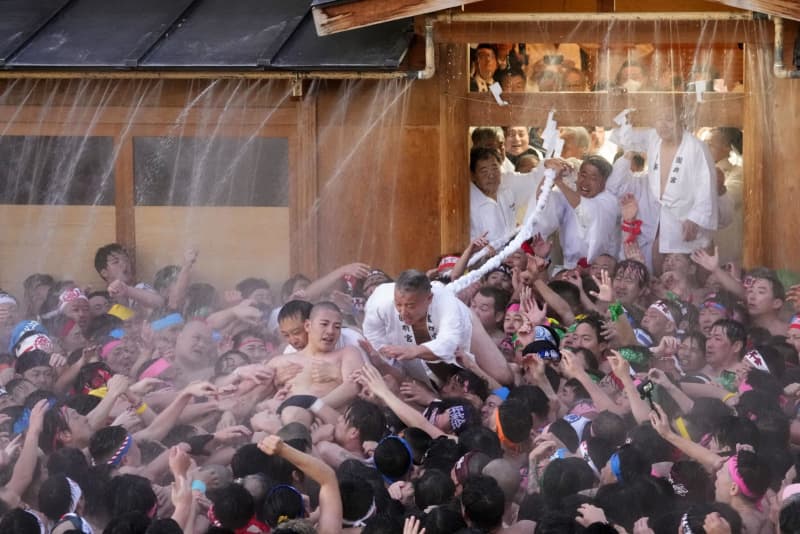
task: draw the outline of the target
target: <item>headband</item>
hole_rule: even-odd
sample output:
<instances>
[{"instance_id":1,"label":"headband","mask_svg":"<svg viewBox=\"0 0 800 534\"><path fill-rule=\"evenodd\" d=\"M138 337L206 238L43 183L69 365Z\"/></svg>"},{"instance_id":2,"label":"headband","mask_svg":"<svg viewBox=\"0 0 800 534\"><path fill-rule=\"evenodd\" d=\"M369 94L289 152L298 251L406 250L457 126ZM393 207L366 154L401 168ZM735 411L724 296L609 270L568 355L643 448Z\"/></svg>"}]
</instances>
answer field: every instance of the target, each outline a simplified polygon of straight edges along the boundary
<instances>
[{"instance_id":1,"label":"headband","mask_svg":"<svg viewBox=\"0 0 800 534\"><path fill-rule=\"evenodd\" d=\"M691 440L691 437L686 426L686 423L683 417L679 417L674 420L675 426L679 433L683 438Z\"/></svg>"},{"instance_id":2,"label":"headband","mask_svg":"<svg viewBox=\"0 0 800 534\"><path fill-rule=\"evenodd\" d=\"M118 318L123 321L125 321L133 317L135 312L129 308L125 306L118 304L114 304L107 313Z\"/></svg>"},{"instance_id":3,"label":"headband","mask_svg":"<svg viewBox=\"0 0 800 534\"><path fill-rule=\"evenodd\" d=\"M447 410L449 414L450 420L450 424L454 432L457 432L460 428L466 424L466 418L465 409L463 405L457 405L451 407Z\"/></svg>"},{"instance_id":4,"label":"headband","mask_svg":"<svg viewBox=\"0 0 800 534\"><path fill-rule=\"evenodd\" d=\"M241 341L237 346L237 348L240 348L246 345L256 342L263 346L267 345L266 344L264 340L254 336L248 336L241 340Z\"/></svg>"},{"instance_id":5,"label":"headband","mask_svg":"<svg viewBox=\"0 0 800 534\"><path fill-rule=\"evenodd\" d=\"M785 487L781 493L781 501L785 501L791 497L800 494L800 484L794 483L796 484L790 484Z\"/></svg>"},{"instance_id":6,"label":"headband","mask_svg":"<svg viewBox=\"0 0 800 534\"><path fill-rule=\"evenodd\" d=\"M743 359L754 368L758 370L770 373L770 370L765 361L763 357L760 352L756 350L752 350L745 353Z\"/></svg>"},{"instance_id":7,"label":"headband","mask_svg":"<svg viewBox=\"0 0 800 534\"><path fill-rule=\"evenodd\" d=\"M66 477L70 490L70 497L71 499L69 511L70 513L74 513L79 503L82 493L79 485L69 477Z\"/></svg>"},{"instance_id":8,"label":"headband","mask_svg":"<svg viewBox=\"0 0 800 534\"><path fill-rule=\"evenodd\" d=\"M800 329L800 315L794 315L791 320L789 327L790 331L792 329Z\"/></svg>"},{"instance_id":9,"label":"headband","mask_svg":"<svg viewBox=\"0 0 800 534\"><path fill-rule=\"evenodd\" d=\"M167 360L163 358L157 358L154 362L141 372L140 379L147 378L155 378L165 371L171 367L171 363Z\"/></svg>"},{"instance_id":10,"label":"headband","mask_svg":"<svg viewBox=\"0 0 800 534\"><path fill-rule=\"evenodd\" d=\"M599 470L589 454L588 445L586 441L582 441L579 446L578 451L582 458L589 466L597 478L600 478L600 470Z\"/></svg>"},{"instance_id":11,"label":"headband","mask_svg":"<svg viewBox=\"0 0 800 534\"><path fill-rule=\"evenodd\" d=\"M440 261L437 267L437 271L440 273L450 271L453 269L460 258L457 256L444 256Z\"/></svg>"},{"instance_id":12,"label":"headband","mask_svg":"<svg viewBox=\"0 0 800 534\"><path fill-rule=\"evenodd\" d=\"M688 513L688 511L682 515L680 522L680 525L682 529L682 533L685 534L693 534L693 532L689 524Z\"/></svg>"},{"instance_id":13,"label":"headband","mask_svg":"<svg viewBox=\"0 0 800 534\"><path fill-rule=\"evenodd\" d=\"M8 348L8 352L12 353L15 346L24 335L32 331L46 335L47 331L42 324L35 321L24 321L17 324L12 331L9 342Z\"/></svg>"},{"instance_id":14,"label":"headband","mask_svg":"<svg viewBox=\"0 0 800 534\"><path fill-rule=\"evenodd\" d=\"M40 531L41 534L45 534L47 533L47 529L46 529L44 524L41 519L37 514L30 510L25 510L25 513L26 512L35 518L39 527Z\"/></svg>"},{"instance_id":15,"label":"headband","mask_svg":"<svg viewBox=\"0 0 800 534\"><path fill-rule=\"evenodd\" d=\"M116 348L122 344L122 340L114 340L110 341L103 346L100 354L101 358L105 360Z\"/></svg>"},{"instance_id":16,"label":"headband","mask_svg":"<svg viewBox=\"0 0 800 534\"><path fill-rule=\"evenodd\" d=\"M756 509L760 511L762 510L761 503L761 496L757 496L746 484L738 470L738 457L739 447L737 444L737 453L731 456L728 462L728 469L731 479L737 486L743 495L754 501Z\"/></svg>"},{"instance_id":17,"label":"headband","mask_svg":"<svg viewBox=\"0 0 800 534\"><path fill-rule=\"evenodd\" d=\"M59 332L59 337L64 338L70 333L77 324L74 320L70 319L71 320L66 321Z\"/></svg>"},{"instance_id":18,"label":"headband","mask_svg":"<svg viewBox=\"0 0 800 534\"><path fill-rule=\"evenodd\" d=\"M71 303L80 300L85 300L88 304L88 299L84 293L78 287L69 289L62 292L59 296L59 312L63 313L66 307Z\"/></svg>"},{"instance_id":19,"label":"headband","mask_svg":"<svg viewBox=\"0 0 800 534\"><path fill-rule=\"evenodd\" d=\"M518 303L513 303L508 306L506 310L507 313L514 313L519 312L520 308L520 304Z\"/></svg>"},{"instance_id":20,"label":"headband","mask_svg":"<svg viewBox=\"0 0 800 534\"><path fill-rule=\"evenodd\" d=\"M7 293L0 293L0 305L8 304L12 304L16 305L17 303L16 299L14 297Z\"/></svg>"},{"instance_id":21,"label":"headband","mask_svg":"<svg viewBox=\"0 0 800 534\"><path fill-rule=\"evenodd\" d=\"M500 419L499 408L495 410L496 432L501 443L501 444L506 446L510 451L518 453L521 449L520 445L510 440L505 434L502 427Z\"/></svg>"},{"instance_id":22,"label":"headband","mask_svg":"<svg viewBox=\"0 0 800 534\"><path fill-rule=\"evenodd\" d=\"M507 398L510 392L508 388L506 387L501 387L492 391L491 394L496 396L498 397L503 401L507 400Z\"/></svg>"},{"instance_id":23,"label":"headband","mask_svg":"<svg viewBox=\"0 0 800 534\"><path fill-rule=\"evenodd\" d=\"M296 494L300 501L300 517L302 518L306 516L303 497L297 488L291 485L287 484L279 484L272 487L267 494L267 498L274 494L277 490L283 489L288 490ZM288 516L286 519L289 520Z\"/></svg>"},{"instance_id":24,"label":"headband","mask_svg":"<svg viewBox=\"0 0 800 534\"><path fill-rule=\"evenodd\" d=\"M647 363L649 359L643 350L642 351L631 348L624 347L619 349L619 352L623 359L627 361L632 364L643 365Z\"/></svg>"},{"instance_id":25,"label":"headband","mask_svg":"<svg viewBox=\"0 0 800 534\"><path fill-rule=\"evenodd\" d=\"M133 440L132 436L129 434L127 434L124 440L119 448L115 452L106 462L106 464L115 467L119 466L127 453L128 453L131 447Z\"/></svg>"},{"instance_id":26,"label":"headband","mask_svg":"<svg viewBox=\"0 0 800 534\"><path fill-rule=\"evenodd\" d=\"M463 484L465 480L469 477L469 463L472 458L476 453L476 451L469 451L460 458L455 464L454 468L456 479L459 484Z\"/></svg>"},{"instance_id":27,"label":"headband","mask_svg":"<svg viewBox=\"0 0 800 534\"><path fill-rule=\"evenodd\" d=\"M176 325L181 325L184 323L183 319L181 315L177 313L172 313L150 323L150 327L152 331L157 332Z\"/></svg>"},{"instance_id":28,"label":"headband","mask_svg":"<svg viewBox=\"0 0 800 534\"><path fill-rule=\"evenodd\" d=\"M702 307L705 308L714 309L719 311L723 313L727 316L728 312L727 308L722 304L716 301L712 300L707 300L703 302Z\"/></svg>"},{"instance_id":29,"label":"headband","mask_svg":"<svg viewBox=\"0 0 800 534\"><path fill-rule=\"evenodd\" d=\"M408 453L409 457L409 462L407 467L405 471L407 473L412 469L414 457L413 452L408 442L403 438L399 436L395 435L390 435L383 438L378 444L378 446L387 440L392 439L396 440L402 443ZM387 476L382 474L383 478L391 483L397 482L400 479L393 479Z\"/></svg>"},{"instance_id":30,"label":"headband","mask_svg":"<svg viewBox=\"0 0 800 534\"><path fill-rule=\"evenodd\" d=\"M353 521L348 520L343 518L342 523L344 528L351 528L366 527L366 521L374 515L376 511L376 505L374 497L370 507L363 517Z\"/></svg>"},{"instance_id":31,"label":"headband","mask_svg":"<svg viewBox=\"0 0 800 534\"><path fill-rule=\"evenodd\" d=\"M49 354L53 352L54 348L52 342L49 337L43 334L37 333L24 338L16 348L16 356L18 357L28 352L35 350L40 350Z\"/></svg>"},{"instance_id":32,"label":"headband","mask_svg":"<svg viewBox=\"0 0 800 534\"><path fill-rule=\"evenodd\" d=\"M677 322L671 312L669 308L663 301L659 300L651 304L650 308L653 308L660 313L671 322L677 325Z\"/></svg>"},{"instance_id":33,"label":"headband","mask_svg":"<svg viewBox=\"0 0 800 534\"><path fill-rule=\"evenodd\" d=\"M623 478L620 463L620 458L618 452L614 452L610 458L610 465L612 472L616 478L619 482L623 482Z\"/></svg>"}]
</instances>

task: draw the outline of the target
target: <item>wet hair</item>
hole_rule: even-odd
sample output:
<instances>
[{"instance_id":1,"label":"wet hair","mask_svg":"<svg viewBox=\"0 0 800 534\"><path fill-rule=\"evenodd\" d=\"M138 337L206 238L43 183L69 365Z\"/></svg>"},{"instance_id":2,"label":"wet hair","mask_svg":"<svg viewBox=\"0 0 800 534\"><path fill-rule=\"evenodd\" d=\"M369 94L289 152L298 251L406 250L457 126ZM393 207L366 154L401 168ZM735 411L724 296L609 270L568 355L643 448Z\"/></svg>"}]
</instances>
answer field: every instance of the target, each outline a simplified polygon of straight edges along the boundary
<instances>
[{"instance_id":1,"label":"wet hair","mask_svg":"<svg viewBox=\"0 0 800 534\"><path fill-rule=\"evenodd\" d=\"M537 521L534 534L573 534L579 531L575 518L575 514L570 514L556 510L549 510Z\"/></svg>"},{"instance_id":2,"label":"wet hair","mask_svg":"<svg viewBox=\"0 0 800 534\"><path fill-rule=\"evenodd\" d=\"M380 441L386 432L386 419L381 408L377 405L371 402L361 399L355 399L345 413L344 417L347 423L358 430L361 441Z\"/></svg>"},{"instance_id":3,"label":"wet hair","mask_svg":"<svg viewBox=\"0 0 800 534\"><path fill-rule=\"evenodd\" d=\"M659 435L657 431L648 422L635 427L628 432L628 437L631 442L631 446L637 450L650 464L671 461L673 457L673 449L672 445Z\"/></svg>"},{"instance_id":4,"label":"wet hair","mask_svg":"<svg viewBox=\"0 0 800 534\"><path fill-rule=\"evenodd\" d=\"M147 515L152 512L157 503L157 498L148 479L137 475L129 474L123 474L112 478L108 487L108 500L111 517L118 517L127 512L136 511Z\"/></svg>"},{"instance_id":5,"label":"wet hair","mask_svg":"<svg viewBox=\"0 0 800 534\"><path fill-rule=\"evenodd\" d=\"M244 366L251 363L250 357L246 354L238 350L229 350L218 357L215 363L214 368L214 377L218 377L223 376L231 372L225 373L224 367L228 358L233 356L237 356L244 360Z\"/></svg>"},{"instance_id":6,"label":"wet hair","mask_svg":"<svg viewBox=\"0 0 800 534\"><path fill-rule=\"evenodd\" d=\"M780 530L780 534L794 534L800 531L800 500L790 500L781 507L779 514L778 522Z\"/></svg>"},{"instance_id":7,"label":"wet hair","mask_svg":"<svg viewBox=\"0 0 800 534\"><path fill-rule=\"evenodd\" d=\"M330 301L320 301L322 302L315 303L312 308L310 313L309 318L313 319L315 316L323 310L331 311L341 315L342 313L341 309L334 303Z\"/></svg>"},{"instance_id":8,"label":"wet hair","mask_svg":"<svg viewBox=\"0 0 800 534\"><path fill-rule=\"evenodd\" d=\"M235 452L231 461L231 469L234 478L242 478L248 475L255 474L262 474L275 483L280 484L289 484L293 483L292 474L295 469L294 466L281 457L273 456L268 455L261 451L256 444L250 443L242 446Z\"/></svg>"},{"instance_id":9,"label":"wet hair","mask_svg":"<svg viewBox=\"0 0 800 534\"><path fill-rule=\"evenodd\" d=\"M497 434L486 427L482 425L473 425L460 434L458 442L462 456L471 451L477 451L485 454L492 459L501 458L503 454L502 448Z\"/></svg>"},{"instance_id":10,"label":"wet hair","mask_svg":"<svg viewBox=\"0 0 800 534\"><path fill-rule=\"evenodd\" d=\"M509 400L518 399L524 402L528 412L533 414L542 419L546 418L549 412L549 399L542 389L537 386L531 385L523 385L511 388L508 396L506 402Z\"/></svg>"},{"instance_id":11,"label":"wet hair","mask_svg":"<svg viewBox=\"0 0 800 534\"><path fill-rule=\"evenodd\" d=\"M479 289L477 293L485 297L492 298L494 303L494 309L496 313L500 313L504 312L508 306L511 295L508 291L494 286L484 286Z\"/></svg>"},{"instance_id":12,"label":"wet hair","mask_svg":"<svg viewBox=\"0 0 800 534\"><path fill-rule=\"evenodd\" d=\"M747 334L743 324L733 319L722 319L715 321L712 325L712 330L715 328L721 328L727 338L732 344L736 342L741 342L742 348L739 355L743 353L747 340Z\"/></svg>"},{"instance_id":13,"label":"wet hair","mask_svg":"<svg viewBox=\"0 0 800 534\"><path fill-rule=\"evenodd\" d=\"M431 469L439 469L449 473L450 471L461 456L457 442L444 436L440 436L432 441L427 453L423 461L423 466L426 470Z\"/></svg>"},{"instance_id":14,"label":"wet hair","mask_svg":"<svg viewBox=\"0 0 800 534\"><path fill-rule=\"evenodd\" d=\"M268 525L274 528L283 520L303 518L305 514L303 498L299 491L291 485L280 484L272 487L266 495L262 509L262 518Z\"/></svg>"},{"instance_id":15,"label":"wet hair","mask_svg":"<svg viewBox=\"0 0 800 534\"><path fill-rule=\"evenodd\" d=\"M97 272L99 274L108 267L108 260L111 255L116 254L127 254L126 250L118 243L111 243L97 249L94 259L94 265Z\"/></svg>"},{"instance_id":16,"label":"wet hair","mask_svg":"<svg viewBox=\"0 0 800 534\"><path fill-rule=\"evenodd\" d=\"M263 289L270 290L270 285L265 279L257 278L246 278L238 283L235 288L241 295L245 299L249 297L252 293L259 289Z\"/></svg>"},{"instance_id":17,"label":"wet hair","mask_svg":"<svg viewBox=\"0 0 800 534\"><path fill-rule=\"evenodd\" d=\"M42 431L39 437L39 446L45 454L50 454L60 448L61 443L58 439L58 433L69 430L68 422L59 406L54 409L50 409L46 411L43 417L42 427Z\"/></svg>"},{"instance_id":18,"label":"wet hair","mask_svg":"<svg viewBox=\"0 0 800 534\"><path fill-rule=\"evenodd\" d=\"M469 476L464 483L461 498L465 518L474 526L487 531L492 530L501 525L505 504L505 497L496 480L490 477L482 475Z\"/></svg>"},{"instance_id":19,"label":"wet hair","mask_svg":"<svg viewBox=\"0 0 800 534\"><path fill-rule=\"evenodd\" d=\"M422 461L430 446L432 439L428 433L421 429L414 427L409 427L402 430L403 437L412 449L415 465L421 465ZM459 438L459 443L464 439L463 436Z\"/></svg>"},{"instance_id":20,"label":"wet hair","mask_svg":"<svg viewBox=\"0 0 800 534\"><path fill-rule=\"evenodd\" d=\"M351 480L356 479L371 486L378 513L393 513L395 508L399 503L391 498L386 488L385 481L381 474L375 468L368 466L359 460L353 459L348 459L341 463L336 470L336 474L337 480Z\"/></svg>"},{"instance_id":21,"label":"wet hair","mask_svg":"<svg viewBox=\"0 0 800 534\"><path fill-rule=\"evenodd\" d=\"M284 301L290 297L294 291L295 284L300 281L304 281L310 283L311 281L308 277L302 274L296 274L286 280L283 284L281 288L281 300Z\"/></svg>"},{"instance_id":22,"label":"wet hair","mask_svg":"<svg viewBox=\"0 0 800 534\"><path fill-rule=\"evenodd\" d=\"M80 414L85 416L95 409L102 399L96 396L88 394L80 394L68 398L64 404L73 409Z\"/></svg>"},{"instance_id":23,"label":"wet hair","mask_svg":"<svg viewBox=\"0 0 800 534\"><path fill-rule=\"evenodd\" d=\"M550 508L559 508L563 498L593 487L596 479L594 473L587 463L579 458L572 457L570 458L552 460L547 466L542 475L541 484L541 491L546 504Z\"/></svg>"},{"instance_id":24,"label":"wet hair","mask_svg":"<svg viewBox=\"0 0 800 534\"><path fill-rule=\"evenodd\" d=\"M402 479L408 474L413 464L413 454L409 449L401 438L394 436L388 436L379 443L374 452L374 460L377 470L385 477L392 482Z\"/></svg>"},{"instance_id":25,"label":"wet hair","mask_svg":"<svg viewBox=\"0 0 800 534\"><path fill-rule=\"evenodd\" d=\"M521 443L529 439L533 424L530 412L525 403L521 400L509 398L497 408L498 412L498 417L504 433L507 438L514 443Z\"/></svg>"},{"instance_id":26,"label":"wet hair","mask_svg":"<svg viewBox=\"0 0 800 534\"><path fill-rule=\"evenodd\" d=\"M76 392L80 394L87 390L93 390L107 385L105 376L109 377L115 373L110 368L105 362L100 361L84 364L79 370L74 382L73 386Z\"/></svg>"},{"instance_id":27,"label":"wet hair","mask_svg":"<svg viewBox=\"0 0 800 534\"><path fill-rule=\"evenodd\" d=\"M183 534L183 531L178 523L173 518L164 518L162 519L154 519L150 524L145 533L146 534Z\"/></svg>"},{"instance_id":28,"label":"wet hair","mask_svg":"<svg viewBox=\"0 0 800 534\"><path fill-rule=\"evenodd\" d=\"M12 534L40 534L42 531L39 522L32 512L27 511L20 508L15 508L4 514L0 520L0 532Z\"/></svg>"},{"instance_id":29,"label":"wet hair","mask_svg":"<svg viewBox=\"0 0 800 534\"><path fill-rule=\"evenodd\" d=\"M168 265L158 270L154 277L153 286L156 291L161 291L167 289L176 279L181 270L181 267L174 265Z\"/></svg>"},{"instance_id":30,"label":"wet hair","mask_svg":"<svg viewBox=\"0 0 800 534\"><path fill-rule=\"evenodd\" d=\"M489 394L488 382L483 378L468 369L461 368L454 375L462 386L466 386L466 392L471 393L479 397L483 401L485 401Z\"/></svg>"},{"instance_id":31,"label":"wet hair","mask_svg":"<svg viewBox=\"0 0 800 534\"><path fill-rule=\"evenodd\" d=\"M209 499L213 502L213 507L214 515L223 527L235 530L242 528L247 525L254 515L255 511L254 502L252 496L242 485L231 483L217 489L209 490L208 495Z\"/></svg>"},{"instance_id":32,"label":"wet hair","mask_svg":"<svg viewBox=\"0 0 800 534\"><path fill-rule=\"evenodd\" d=\"M89 453L95 463L105 463L123 443L129 434L124 427L118 425L114 426L105 427L95 432L90 439L89 448Z\"/></svg>"},{"instance_id":33,"label":"wet hair","mask_svg":"<svg viewBox=\"0 0 800 534\"><path fill-rule=\"evenodd\" d=\"M566 420L562 418L559 418L548 427L548 432L551 433L563 443L569 451L574 453L576 451L579 444L579 437L574 427Z\"/></svg>"},{"instance_id":34,"label":"wet hair","mask_svg":"<svg viewBox=\"0 0 800 534\"><path fill-rule=\"evenodd\" d=\"M342 514L343 520L354 522L364 517L370 510L374 501L374 492L372 487L362 479L356 478L340 480L339 485L342 503Z\"/></svg>"},{"instance_id":35,"label":"wet hair","mask_svg":"<svg viewBox=\"0 0 800 534\"><path fill-rule=\"evenodd\" d=\"M82 488L86 486L90 479L89 474L89 463L82 451L74 447L64 447L55 451L48 456L46 465L49 476L62 475L69 477L81 486Z\"/></svg>"},{"instance_id":36,"label":"wet hair","mask_svg":"<svg viewBox=\"0 0 800 534\"><path fill-rule=\"evenodd\" d=\"M16 362L15 369L18 374L22 375L31 369L38 367L49 367L50 355L43 351L38 349L33 349L19 356Z\"/></svg>"},{"instance_id":37,"label":"wet hair","mask_svg":"<svg viewBox=\"0 0 800 534\"><path fill-rule=\"evenodd\" d=\"M669 476L672 482L673 488L679 496L683 497L687 501L693 503L702 503L714 500L715 482L706 469L698 462L691 460L681 460L672 464ZM685 490L685 494L681 495L683 490Z\"/></svg>"},{"instance_id":38,"label":"wet hair","mask_svg":"<svg viewBox=\"0 0 800 534\"><path fill-rule=\"evenodd\" d=\"M124 322L119 318L113 315L107 313L91 318L87 326L85 333L86 339L91 343L97 343L108 338L110 332L124 326Z\"/></svg>"},{"instance_id":39,"label":"wet hair","mask_svg":"<svg viewBox=\"0 0 800 534\"><path fill-rule=\"evenodd\" d=\"M46 517L52 521L57 521L64 515L71 512L72 497L69 483L66 476L62 475L52 475L40 485L38 497L39 509Z\"/></svg>"},{"instance_id":40,"label":"wet hair","mask_svg":"<svg viewBox=\"0 0 800 534\"><path fill-rule=\"evenodd\" d=\"M547 284L549 288L555 292L568 303L572 311L576 312L582 309L582 306L580 298L580 290L572 283L565 280L553 280Z\"/></svg>"},{"instance_id":41,"label":"wet hair","mask_svg":"<svg viewBox=\"0 0 800 534\"><path fill-rule=\"evenodd\" d=\"M770 469L765 457L759 454L746 450L740 450L736 453L737 471L749 490L755 495L755 498L751 498L746 495L742 494L743 498L753 501L759 501L769 488L770 482Z\"/></svg>"},{"instance_id":42,"label":"wet hair","mask_svg":"<svg viewBox=\"0 0 800 534\"><path fill-rule=\"evenodd\" d=\"M605 440L613 446L620 446L625 442L627 431L626 425L621 416L607 410L603 410L592 420L591 427L591 435Z\"/></svg>"},{"instance_id":43,"label":"wet hair","mask_svg":"<svg viewBox=\"0 0 800 534\"><path fill-rule=\"evenodd\" d=\"M483 49L487 49L491 50L494 54L496 60L498 57L498 49L496 44L486 43L479 43L476 47L475 51L477 52L478 50Z\"/></svg>"},{"instance_id":44,"label":"wet hair","mask_svg":"<svg viewBox=\"0 0 800 534\"><path fill-rule=\"evenodd\" d=\"M775 271L765 268L758 268L747 273L747 276L755 280L764 280L769 282L772 293L775 299L785 300L786 295L785 292L785 287L778 277Z\"/></svg>"},{"instance_id":45,"label":"wet hair","mask_svg":"<svg viewBox=\"0 0 800 534\"><path fill-rule=\"evenodd\" d=\"M277 317L278 323L290 318L297 318L303 321L307 320L310 316L313 306L310 302L303 300L291 300L283 305L280 310Z\"/></svg>"},{"instance_id":46,"label":"wet hair","mask_svg":"<svg viewBox=\"0 0 800 534\"><path fill-rule=\"evenodd\" d=\"M690 411L685 418L690 424L689 430L693 440L698 441L704 434L716 432L724 418L733 415L733 410L719 399L701 397L696 399Z\"/></svg>"},{"instance_id":47,"label":"wet hair","mask_svg":"<svg viewBox=\"0 0 800 534\"><path fill-rule=\"evenodd\" d=\"M615 451L616 447L603 438L597 437L589 437L585 440L588 455L598 470L605 466L611 456Z\"/></svg>"},{"instance_id":48,"label":"wet hair","mask_svg":"<svg viewBox=\"0 0 800 534\"><path fill-rule=\"evenodd\" d=\"M424 527L426 534L450 534L466 528L466 524L460 512L451 506L438 506L423 516L422 525Z\"/></svg>"},{"instance_id":49,"label":"wet hair","mask_svg":"<svg viewBox=\"0 0 800 534\"><path fill-rule=\"evenodd\" d=\"M395 283L395 291L405 292L430 293L431 291L431 286L430 281L425 274L417 270L410 269L402 272L398 277Z\"/></svg>"},{"instance_id":50,"label":"wet hair","mask_svg":"<svg viewBox=\"0 0 800 534\"><path fill-rule=\"evenodd\" d=\"M627 271L630 271L634 273L639 281L639 287L641 288L645 287L649 284L650 276L648 269L644 264L638 261L625 259L617 263L612 278L616 278L619 273L623 273Z\"/></svg>"},{"instance_id":51,"label":"wet hair","mask_svg":"<svg viewBox=\"0 0 800 534\"><path fill-rule=\"evenodd\" d=\"M731 415L721 418L718 423L717 429L714 433L719 447L723 449L735 450L737 444L746 444L758 449L759 445L759 432L755 423L748 419L743 417Z\"/></svg>"},{"instance_id":52,"label":"wet hair","mask_svg":"<svg viewBox=\"0 0 800 534\"><path fill-rule=\"evenodd\" d=\"M422 476L413 481L415 503L419 509L424 510L429 506L446 504L452 500L455 494L455 485L449 473L435 469L431 470L426 470Z\"/></svg>"},{"instance_id":53,"label":"wet hair","mask_svg":"<svg viewBox=\"0 0 800 534\"><path fill-rule=\"evenodd\" d=\"M204 317L204 310L215 307L216 297L216 289L210 284L197 282L189 285L186 291L185 303L181 314L188 323L192 319Z\"/></svg>"}]
</instances>

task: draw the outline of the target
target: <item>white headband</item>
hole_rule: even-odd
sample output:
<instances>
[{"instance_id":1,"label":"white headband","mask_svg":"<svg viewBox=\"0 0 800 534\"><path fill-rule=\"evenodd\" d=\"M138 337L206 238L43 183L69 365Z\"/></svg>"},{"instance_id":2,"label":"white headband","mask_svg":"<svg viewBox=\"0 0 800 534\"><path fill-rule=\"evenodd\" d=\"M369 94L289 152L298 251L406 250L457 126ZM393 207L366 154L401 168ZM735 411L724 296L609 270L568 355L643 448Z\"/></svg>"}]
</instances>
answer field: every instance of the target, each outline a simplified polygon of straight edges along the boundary
<instances>
[{"instance_id":1,"label":"white headband","mask_svg":"<svg viewBox=\"0 0 800 534\"><path fill-rule=\"evenodd\" d=\"M366 513L362 518L352 521L344 519L342 522L344 527L352 528L365 527L366 525L366 521L372 517L376 510L376 506L374 498L370 507Z\"/></svg>"}]
</instances>

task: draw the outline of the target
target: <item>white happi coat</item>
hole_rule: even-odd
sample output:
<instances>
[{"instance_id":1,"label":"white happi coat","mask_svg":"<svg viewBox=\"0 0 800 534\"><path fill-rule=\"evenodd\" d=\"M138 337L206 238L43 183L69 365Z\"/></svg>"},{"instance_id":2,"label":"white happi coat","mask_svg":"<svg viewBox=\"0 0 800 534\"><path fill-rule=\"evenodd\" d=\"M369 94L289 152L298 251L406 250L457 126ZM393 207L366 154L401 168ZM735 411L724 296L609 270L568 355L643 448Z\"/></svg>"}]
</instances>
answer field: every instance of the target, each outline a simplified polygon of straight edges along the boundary
<instances>
[{"instance_id":1,"label":"white happi coat","mask_svg":"<svg viewBox=\"0 0 800 534\"><path fill-rule=\"evenodd\" d=\"M647 229L659 231L659 252L664 253L690 253L699 248L707 247L711 243L712 235L718 224L718 202L714 164L706 145L686 130L672 162L660 162L661 139L654 129L629 131L625 138L617 140L626 150L630 146L646 146L648 171L639 178L630 173L629 161L615 166L615 171L609 179L605 188L618 197L630 192L636 196L640 209L639 217ZM699 226L696 240L687 242L683 240L683 223L689 219ZM663 196L661 192L661 168L665 163L671 166ZM644 236L644 229L639 241L648 239L652 245L655 232L650 236Z\"/></svg>"},{"instance_id":2,"label":"white happi coat","mask_svg":"<svg viewBox=\"0 0 800 534\"><path fill-rule=\"evenodd\" d=\"M468 353L470 349L472 330L471 313L468 307L440 283L432 282L433 297L428 310L427 324L431 340L421 344L443 362L455 364L455 353L458 348ZM363 330L364 335L376 350L388 345L417 345L412 327L401 321L394 302L395 283L386 283L377 287L366 303ZM432 378L424 363L418 359L413 361L402 362L404 368L412 377L425 382Z\"/></svg>"},{"instance_id":3,"label":"white happi coat","mask_svg":"<svg viewBox=\"0 0 800 534\"><path fill-rule=\"evenodd\" d=\"M495 200L484 194L474 183L470 183L470 238L474 239L487 232L487 239L491 242L504 238L516 227L516 202L512 191L503 185L499 187Z\"/></svg>"}]
</instances>

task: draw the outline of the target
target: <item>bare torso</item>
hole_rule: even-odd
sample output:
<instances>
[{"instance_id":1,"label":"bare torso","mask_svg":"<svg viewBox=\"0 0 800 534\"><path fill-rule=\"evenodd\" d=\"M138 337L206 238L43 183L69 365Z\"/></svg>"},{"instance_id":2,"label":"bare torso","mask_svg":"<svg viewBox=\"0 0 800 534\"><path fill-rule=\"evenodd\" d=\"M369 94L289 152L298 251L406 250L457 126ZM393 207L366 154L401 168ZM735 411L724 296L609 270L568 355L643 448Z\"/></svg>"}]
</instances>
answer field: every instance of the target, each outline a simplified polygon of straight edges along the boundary
<instances>
[{"instance_id":1,"label":"bare torso","mask_svg":"<svg viewBox=\"0 0 800 534\"><path fill-rule=\"evenodd\" d=\"M275 380L275 387L281 388L287 385L291 387L291 394L303 394L324 397L343 382L343 377L341 372L343 351L338 351L327 353L307 354L306 349L301 352L279 356L271 360L267 365L276 369ZM295 373L298 365L300 370Z\"/></svg>"}]
</instances>

